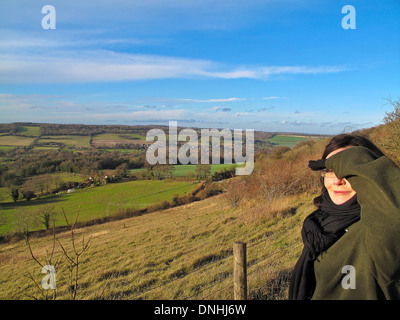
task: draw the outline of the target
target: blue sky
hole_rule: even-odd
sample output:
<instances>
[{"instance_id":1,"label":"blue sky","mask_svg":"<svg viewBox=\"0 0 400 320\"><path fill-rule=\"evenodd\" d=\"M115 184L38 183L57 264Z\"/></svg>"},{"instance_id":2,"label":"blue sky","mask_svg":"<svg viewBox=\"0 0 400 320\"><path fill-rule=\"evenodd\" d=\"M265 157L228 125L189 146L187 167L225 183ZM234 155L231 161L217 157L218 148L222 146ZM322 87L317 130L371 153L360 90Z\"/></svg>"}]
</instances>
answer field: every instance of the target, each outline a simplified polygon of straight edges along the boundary
<instances>
[{"instance_id":1,"label":"blue sky","mask_svg":"<svg viewBox=\"0 0 400 320\"><path fill-rule=\"evenodd\" d=\"M330 0L139 0L79 0L46 0L0 0L0 122L30 121L35 122L101 124L166 124L174 119L182 127L209 127L271 131L333 134L377 125L381 123L386 111L392 108L385 99L390 98L397 100L400 96L400 0L356 0L352 1ZM43 30L41 8L46 5L53 5L56 10L56 29ZM353 5L356 11L356 29L342 29L342 20L346 15L341 12L344 5Z\"/></svg>"}]
</instances>

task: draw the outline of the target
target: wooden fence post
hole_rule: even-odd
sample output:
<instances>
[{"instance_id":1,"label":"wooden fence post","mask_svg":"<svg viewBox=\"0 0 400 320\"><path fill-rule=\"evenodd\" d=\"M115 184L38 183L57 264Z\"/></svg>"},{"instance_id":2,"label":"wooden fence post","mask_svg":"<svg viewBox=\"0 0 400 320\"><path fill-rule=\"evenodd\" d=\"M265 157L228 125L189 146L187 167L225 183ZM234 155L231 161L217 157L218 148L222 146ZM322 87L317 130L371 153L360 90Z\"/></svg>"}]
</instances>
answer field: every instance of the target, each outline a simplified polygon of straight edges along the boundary
<instances>
[{"instance_id":1,"label":"wooden fence post","mask_svg":"<svg viewBox=\"0 0 400 320\"><path fill-rule=\"evenodd\" d=\"M235 242L233 246L234 262L234 270L233 274L234 280L234 300L247 300L247 273L246 250L246 243L242 242Z\"/></svg>"}]
</instances>

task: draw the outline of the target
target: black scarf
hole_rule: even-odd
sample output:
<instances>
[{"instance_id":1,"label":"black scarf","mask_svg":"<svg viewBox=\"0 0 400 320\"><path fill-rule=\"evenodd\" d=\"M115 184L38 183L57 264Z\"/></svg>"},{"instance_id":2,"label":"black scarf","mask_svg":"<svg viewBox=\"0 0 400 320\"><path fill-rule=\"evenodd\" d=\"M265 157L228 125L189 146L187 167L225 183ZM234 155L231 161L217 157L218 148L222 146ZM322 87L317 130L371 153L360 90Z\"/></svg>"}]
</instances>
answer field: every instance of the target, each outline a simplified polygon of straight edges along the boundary
<instances>
[{"instance_id":1,"label":"black scarf","mask_svg":"<svg viewBox=\"0 0 400 320\"><path fill-rule=\"evenodd\" d=\"M305 219L301 233L304 245L302 253L296 264L292 274L289 290L289 300L306 300L311 299L315 289L316 282L314 272L314 262L318 256L328 249L332 245L345 233L345 229L352 224L360 219L360 207L357 201L357 194L345 203L341 205L334 204L330 198L328 192L324 193L321 207L312 213Z\"/></svg>"}]
</instances>

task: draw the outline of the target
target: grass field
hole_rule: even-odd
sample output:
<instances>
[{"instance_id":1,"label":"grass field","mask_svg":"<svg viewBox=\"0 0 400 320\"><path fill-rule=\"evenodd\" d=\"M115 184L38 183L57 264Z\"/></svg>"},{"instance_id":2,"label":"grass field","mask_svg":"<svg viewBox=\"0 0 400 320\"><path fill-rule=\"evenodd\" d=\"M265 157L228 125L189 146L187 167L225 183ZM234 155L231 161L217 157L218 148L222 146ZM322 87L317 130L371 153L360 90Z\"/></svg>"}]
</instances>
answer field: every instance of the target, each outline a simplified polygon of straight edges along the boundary
<instances>
[{"instance_id":1,"label":"grass field","mask_svg":"<svg viewBox=\"0 0 400 320\"><path fill-rule=\"evenodd\" d=\"M99 218L103 218L113 214L116 210L133 207L137 209L145 208L163 201L170 201L173 195L177 194L181 195L194 189L197 185L192 183L173 181L133 181L129 182L110 184L99 187L94 187L78 190L73 193L64 193L39 199L34 199L30 201L19 201L15 203L11 202L0 204L0 234L5 234L19 230L27 224L30 230L39 230L44 228L39 218L40 214L45 210L49 210L54 213L54 218L56 222L56 226L65 225L65 221L61 210L64 209L69 219L73 219L79 210L80 221L84 222Z\"/></svg>"},{"instance_id":2,"label":"grass field","mask_svg":"<svg viewBox=\"0 0 400 320\"><path fill-rule=\"evenodd\" d=\"M189 172L192 172L194 176L195 175L196 169L196 165L175 165L174 168L175 168L173 174L174 177L182 177L186 176ZM231 167L236 164L211 164L211 172L210 170L211 175L216 171L222 170L226 168L227 169Z\"/></svg>"},{"instance_id":3,"label":"grass field","mask_svg":"<svg viewBox=\"0 0 400 320\"><path fill-rule=\"evenodd\" d=\"M173 177L186 177L189 172L191 172L195 177L196 173L196 165L189 164L187 165L174 165ZM226 168L227 169L236 164L211 164L211 175L216 171L225 169ZM139 173L145 169L141 168L139 169L133 169L129 170L132 174Z\"/></svg>"},{"instance_id":4,"label":"grass field","mask_svg":"<svg viewBox=\"0 0 400 320\"><path fill-rule=\"evenodd\" d=\"M14 146L0 146L0 151L2 151L6 152L15 148Z\"/></svg>"},{"instance_id":5,"label":"grass field","mask_svg":"<svg viewBox=\"0 0 400 320\"><path fill-rule=\"evenodd\" d=\"M98 134L93 136L91 142L92 146L97 147L107 147L105 148L113 147L117 144L147 144L152 142L146 142L146 137L140 135L134 134L121 134L105 133L103 134Z\"/></svg>"},{"instance_id":6,"label":"grass field","mask_svg":"<svg viewBox=\"0 0 400 320\"><path fill-rule=\"evenodd\" d=\"M77 243L91 238L90 248L80 258L78 299L209 299L233 299L233 284L232 277L233 267L232 246L235 241L247 242L248 285L249 298L266 299L284 299L287 295L287 278L299 255L301 242L300 230L302 221L312 208L311 197L298 197L292 201L294 214L274 219L246 222L245 213L231 207L221 195L198 202L138 217L77 229L75 236ZM37 288L25 275L30 272L39 284L42 278L41 269L31 258L25 241L19 241L14 243L0 244L0 299L31 299L28 295L40 298ZM52 249L52 236L32 238L30 242L34 254L44 264L47 255ZM61 299L70 299L66 282L69 274L64 260L57 269L57 297ZM67 251L71 253L71 240L68 232L56 235ZM55 258L63 257L60 247L57 243L55 251Z\"/></svg>"},{"instance_id":7,"label":"grass field","mask_svg":"<svg viewBox=\"0 0 400 320\"><path fill-rule=\"evenodd\" d=\"M90 147L90 138L91 137L87 136L67 135L64 135L60 136L42 136L38 141L39 145L41 143L62 143L66 145L68 147Z\"/></svg>"},{"instance_id":8,"label":"grass field","mask_svg":"<svg viewBox=\"0 0 400 320\"><path fill-rule=\"evenodd\" d=\"M17 131L17 135L33 137L38 137L40 134L40 127L26 126L18 126Z\"/></svg>"},{"instance_id":9,"label":"grass field","mask_svg":"<svg viewBox=\"0 0 400 320\"><path fill-rule=\"evenodd\" d=\"M293 147L300 142L303 141L307 140L307 138L300 136L280 135L276 135L272 138L268 139L266 139L274 145L277 146L283 146L292 148Z\"/></svg>"},{"instance_id":10,"label":"grass field","mask_svg":"<svg viewBox=\"0 0 400 320\"><path fill-rule=\"evenodd\" d=\"M28 146L36 139L32 137L18 136L9 136L3 135L1 136L0 137L0 146L8 146L23 147Z\"/></svg>"}]
</instances>

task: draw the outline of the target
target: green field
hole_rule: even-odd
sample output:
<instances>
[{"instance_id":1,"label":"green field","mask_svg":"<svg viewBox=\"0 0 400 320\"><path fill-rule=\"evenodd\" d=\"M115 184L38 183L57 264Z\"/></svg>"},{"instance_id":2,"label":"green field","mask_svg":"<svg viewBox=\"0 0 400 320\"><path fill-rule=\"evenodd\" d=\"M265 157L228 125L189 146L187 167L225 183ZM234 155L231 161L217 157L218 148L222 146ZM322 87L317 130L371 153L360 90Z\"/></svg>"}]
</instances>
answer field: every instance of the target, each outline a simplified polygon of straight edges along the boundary
<instances>
[{"instance_id":1,"label":"green field","mask_svg":"<svg viewBox=\"0 0 400 320\"><path fill-rule=\"evenodd\" d=\"M61 135L63 136L45 136L41 137L38 141L38 144L44 144L58 143L62 143L66 145L68 147L89 147L90 145L90 136L65 135Z\"/></svg>"},{"instance_id":2,"label":"green field","mask_svg":"<svg viewBox=\"0 0 400 320\"><path fill-rule=\"evenodd\" d=\"M19 136L11 136L4 135L0 136L0 146L8 146L23 147L28 146L32 143L34 142L35 138L31 137Z\"/></svg>"},{"instance_id":3,"label":"green field","mask_svg":"<svg viewBox=\"0 0 400 320\"><path fill-rule=\"evenodd\" d=\"M130 182L110 184L99 187L92 187L85 189L78 190L72 193L64 193L39 199L28 201L9 202L0 204L0 234L5 234L16 231L22 228L25 224L29 224L29 230L36 230L43 229L43 225L40 221L39 215L45 210L51 210L54 214L56 226L65 225L65 221L61 210L64 209L71 222L79 210L79 221L83 222L112 215L116 210L133 207L139 209L145 208L163 201L170 201L173 195L177 194L181 195L192 191L197 185L192 183L172 181L132 181Z\"/></svg>"},{"instance_id":4,"label":"green field","mask_svg":"<svg viewBox=\"0 0 400 320\"><path fill-rule=\"evenodd\" d=\"M10 146L0 146L0 151L6 152L15 148L16 147Z\"/></svg>"},{"instance_id":5,"label":"green field","mask_svg":"<svg viewBox=\"0 0 400 320\"><path fill-rule=\"evenodd\" d=\"M173 175L175 177L182 177L186 176L189 172L192 172L194 176L196 172L196 165L176 165L173 167L175 167ZM227 169L236 164L211 164L211 174L212 174L216 171L222 170L226 168Z\"/></svg>"},{"instance_id":6,"label":"green field","mask_svg":"<svg viewBox=\"0 0 400 320\"><path fill-rule=\"evenodd\" d=\"M40 134L40 127L26 126L18 126L17 132L16 134L21 136L38 137Z\"/></svg>"},{"instance_id":7,"label":"green field","mask_svg":"<svg viewBox=\"0 0 400 320\"><path fill-rule=\"evenodd\" d=\"M125 140L130 138L134 138L131 140L146 140L146 137L138 134L137 134L130 133L126 134L106 133L102 134L99 134L93 135L93 140Z\"/></svg>"},{"instance_id":8,"label":"green field","mask_svg":"<svg viewBox=\"0 0 400 320\"><path fill-rule=\"evenodd\" d=\"M173 177L175 178L180 177L186 177L189 172L191 172L195 177L196 173L196 165L192 164L187 164L189 165L174 165ZM227 169L236 164L211 164L211 175L216 171L222 170L226 168ZM141 172L142 171L147 170L142 168L141 168L139 169L133 169L129 170L132 174L136 174Z\"/></svg>"},{"instance_id":9,"label":"green field","mask_svg":"<svg viewBox=\"0 0 400 320\"><path fill-rule=\"evenodd\" d=\"M275 135L275 136L267 140L275 146L283 146L292 148L300 142L302 141L306 141L307 139L306 137L300 136L279 135L278 135Z\"/></svg>"}]
</instances>

